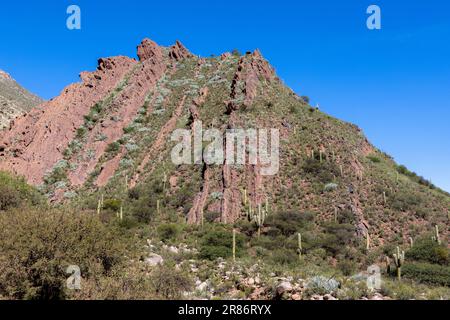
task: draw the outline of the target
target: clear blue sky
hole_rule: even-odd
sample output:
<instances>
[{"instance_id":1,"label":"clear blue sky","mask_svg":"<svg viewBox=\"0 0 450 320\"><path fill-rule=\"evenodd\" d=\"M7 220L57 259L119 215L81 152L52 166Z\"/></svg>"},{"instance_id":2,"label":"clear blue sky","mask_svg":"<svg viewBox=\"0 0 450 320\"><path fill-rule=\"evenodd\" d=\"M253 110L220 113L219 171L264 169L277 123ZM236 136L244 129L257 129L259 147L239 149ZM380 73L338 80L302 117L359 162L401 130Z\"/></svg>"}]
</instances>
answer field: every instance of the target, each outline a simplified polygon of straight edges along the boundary
<instances>
[{"instance_id":1,"label":"clear blue sky","mask_svg":"<svg viewBox=\"0 0 450 320\"><path fill-rule=\"evenodd\" d=\"M25 87L47 99L57 95L67 85L78 80L79 71L96 69L96 58L120 54L135 57L136 46L142 38L149 37L161 44L170 45L178 38L194 53L205 56L217 54L237 48L242 52L259 48L276 69L280 77L299 94L310 96L314 104L319 102L321 109L332 115L359 125L376 146L392 155L399 162L429 179L439 186L450 192L450 1L442 0L406 0L272 1L199 1L140 1L136 0L118 1L89 0L83 1L3 1L0 8L0 68L9 72ZM78 4L82 11L82 31L69 31L66 27L66 7L71 4ZM378 4L382 10L382 30L370 32L366 27L366 8L371 4Z\"/></svg>"}]
</instances>

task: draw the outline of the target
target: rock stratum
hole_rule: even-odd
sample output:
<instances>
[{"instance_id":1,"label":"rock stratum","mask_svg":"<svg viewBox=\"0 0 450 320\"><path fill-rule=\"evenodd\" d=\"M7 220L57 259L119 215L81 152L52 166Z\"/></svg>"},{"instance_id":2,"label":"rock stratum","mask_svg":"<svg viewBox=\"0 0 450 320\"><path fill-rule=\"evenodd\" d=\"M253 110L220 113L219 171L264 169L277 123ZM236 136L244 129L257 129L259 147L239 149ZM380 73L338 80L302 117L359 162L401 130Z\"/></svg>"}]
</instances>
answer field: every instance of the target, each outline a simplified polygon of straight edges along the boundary
<instances>
[{"instance_id":1,"label":"rock stratum","mask_svg":"<svg viewBox=\"0 0 450 320\"><path fill-rule=\"evenodd\" d=\"M269 202L274 211L299 212L314 212L321 221L331 221L350 217L359 238L369 238L373 246L382 245L390 238L407 238L430 231L436 223L447 237L450 196L424 180L417 180L401 171L393 159L370 144L358 127L331 117L312 107L285 85L258 50L244 54L226 53L218 57L204 58L192 54L179 42L169 47L163 47L146 38L137 48L137 59L122 56L100 59L96 71L80 73L81 82L69 86L57 97L36 107L14 120L9 129L0 132L0 168L25 177L28 182L39 187L53 202L62 202L85 196L118 194L151 185L160 185L165 195L164 206L185 216L187 223L201 223L202 219L230 223L246 216L249 209ZM259 165L173 165L169 155L174 144L169 137L176 128L190 129L195 120L201 120L204 126L224 130L232 128L276 128L280 130L280 172L274 176L261 176Z\"/></svg>"}]
</instances>

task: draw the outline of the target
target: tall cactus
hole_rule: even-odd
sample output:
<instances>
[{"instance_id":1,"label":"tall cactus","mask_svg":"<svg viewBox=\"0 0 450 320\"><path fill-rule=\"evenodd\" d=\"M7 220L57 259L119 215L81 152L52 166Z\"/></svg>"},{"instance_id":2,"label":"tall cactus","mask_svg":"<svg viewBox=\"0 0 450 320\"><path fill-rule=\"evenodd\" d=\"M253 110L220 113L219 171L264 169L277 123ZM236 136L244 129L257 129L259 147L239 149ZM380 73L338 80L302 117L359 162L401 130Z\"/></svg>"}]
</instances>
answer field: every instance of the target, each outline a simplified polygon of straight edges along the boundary
<instances>
[{"instance_id":1,"label":"tall cactus","mask_svg":"<svg viewBox=\"0 0 450 320\"><path fill-rule=\"evenodd\" d=\"M366 237L366 250L370 250L370 236L368 231L367 230Z\"/></svg>"},{"instance_id":2,"label":"tall cactus","mask_svg":"<svg viewBox=\"0 0 450 320\"><path fill-rule=\"evenodd\" d=\"M414 239L411 237L409 237L409 240L410 248L413 248L414 244Z\"/></svg>"},{"instance_id":3,"label":"tall cactus","mask_svg":"<svg viewBox=\"0 0 450 320\"><path fill-rule=\"evenodd\" d=\"M245 207L247 204L248 199L247 195L247 191L246 188L243 188L242 191L242 202Z\"/></svg>"},{"instance_id":4,"label":"tall cactus","mask_svg":"<svg viewBox=\"0 0 450 320\"><path fill-rule=\"evenodd\" d=\"M400 249L397 245L397 253L395 253L393 254L394 262L395 266L396 264L398 282L399 281L401 281L401 269L404 263L405 257L405 253L404 251L400 251Z\"/></svg>"},{"instance_id":5,"label":"tall cactus","mask_svg":"<svg viewBox=\"0 0 450 320\"><path fill-rule=\"evenodd\" d=\"M435 225L434 232L434 236L431 238L435 241L440 245L441 245L441 241L439 231L439 226L437 225Z\"/></svg>"},{"instance_id":6,"label":"tall cactus","mask_svg":"<svg viewBox=\"0 0 450 320\"><path fill-rule=\"evenodd\" d=\"M167 179L167 175L165 171L163 174L162 183L163 181L163 192L165 192L166 188Z\"/></svg>"},{"instance_id":7,"label":"tall cactus","mask_svg":"<svg viewBox=\"0 0 450 320\"><path fill-rule=\"evenodd\" d=\"M237 230L233 229L233 240L232 247L233 261L235 264L236 260L236 231Z\"/></svg>"},{"instance_id":8,"label":"tall cactus","mask_svg":"<svg viewBox=\"0 0 450 320\"><path fill-rule=\"evenodd\" d=\"M156 203L157 214L160 215L160 200L158 199Z\"/></svg>"},{"instance_id":9,"label":"tall cactus","mask_svg":"<svg viewBox=\"0 0 450 320\"><path fill-rule=\"evenodd\" d=\"M301 260L302 256L302 237L301 233L298 233L298 247L297 251L298 251L299 260Z\"/></svg>"},{"instance_id":10,"label":"tall cactus","mask_svg":"<svg viewBox=\"0 0 450 320\"><path fill-rule=\"evenodd\" d=\"M260 237L261 233L261 229L263 226L265 221L266 215L266 213L264 209L263 211L261 204L258 205L258 210L253 217L255 223L258 228L258 237Z\"/></svg>"},{"instance_id":11,"label":"tall cactus","mask_svg":"<svg viewBox=\"0 0 450 320\"><path fill-rule=\"evenodd\" d=\"M98 200L97 211L97 215L100 215L102 206L101 203L101 199Z\"/></svg>"},{"instance_id":12,"label":"tall cactus","mask_svg":"<svg viewBox=\"0 0 450 320\"><path fill-rule=\"evenodd\" d=\"M121 205L120 210L119 216L121 221L123 220L123 208Z\"/></svg>"}]
</instances>

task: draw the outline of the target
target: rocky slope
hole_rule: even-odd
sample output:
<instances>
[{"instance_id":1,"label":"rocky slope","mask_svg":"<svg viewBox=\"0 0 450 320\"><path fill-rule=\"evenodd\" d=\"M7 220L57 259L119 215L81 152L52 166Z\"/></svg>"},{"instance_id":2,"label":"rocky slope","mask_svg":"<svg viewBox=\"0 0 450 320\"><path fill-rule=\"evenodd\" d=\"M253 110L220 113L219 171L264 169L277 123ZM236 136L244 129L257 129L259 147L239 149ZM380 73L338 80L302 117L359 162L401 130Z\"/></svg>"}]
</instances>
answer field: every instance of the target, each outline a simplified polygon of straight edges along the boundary
<instances>
[{"instance_id":1,"label":"rocky slope","mask_svg":"<svg viewBox=\"0 0 450 320\"><path fill-rule=\"evenodd\" d=\"M244 55L225 53L219 57L203 58L193 55L179 42L170 47L162 47L147 38L137 47L138 60L122 56L100 59L96 71L81 73L81 82L67 87L59 97L43 104L17 119L10 129L0 134L0 168L23 176L31 183L40 187L52 201L58 202L91 197L125 198L140 201L133 191L150 188L155 197L146 202L152 211L159 211L159 204L168 212L182 216L188 223L199 224L204 220L230 223L246 218L248 211L268 202L272 212L313 212L319 221L339 221L343 219L355 226L355 235L361 240L369 238L370 246L380 246L392 239L404 241L430 231L436 223L446 238L448 232L449 196L424 180L417 181L408 171L400 170L391 158L371 145L358 127L333 118L313 108L283 84L258 50ZM174 165L169 158L174 143L169 141L172 130L179 128L191 128L195 120L201 120L204 127L214 127L223 131L230 128L276 128L280 130L280 173L274 176L261 176L260 165Z\"/></svg>"},{"instance_id":2,"label":"rocky slope","mask_svg":"<svg viewBox=\"0 0 450 320\"><path fill-rule=\"evenodd\" d=\"M43 102L42 99L32 94L23 88L8 74L0 69L0 129L8 127L11 120L29 111L33 107Z\"/></svg>"}]
</instances>

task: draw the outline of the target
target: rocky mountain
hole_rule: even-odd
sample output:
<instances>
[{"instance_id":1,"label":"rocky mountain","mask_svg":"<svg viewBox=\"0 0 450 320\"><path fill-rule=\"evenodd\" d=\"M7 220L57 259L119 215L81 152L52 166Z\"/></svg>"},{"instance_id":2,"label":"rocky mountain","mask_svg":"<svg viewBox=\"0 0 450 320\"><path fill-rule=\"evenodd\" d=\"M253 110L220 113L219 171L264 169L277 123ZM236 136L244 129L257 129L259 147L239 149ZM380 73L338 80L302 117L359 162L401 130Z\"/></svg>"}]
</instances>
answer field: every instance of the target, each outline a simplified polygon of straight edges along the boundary
<instances>
[{"instance_id":1,"label":"rocky mountain","mask_svg":"<svg viewBox=\"0 0 450 320\"><path fill-rule=\"evenodd\" d=\"M317 222L329 221L344 222L354 226L356 239L376 247L394 239L403 241L426 233L438 225L444 239L448 234L448 217L450 209L450 196L427 181L394 162L392 158L371 145L358 127L331 117L312 107L284 84L258 50L242 55L234 51L217 57L203 58L192 54L179 42L169 47L163 47L146 38L137 48L138 60L122 56L99 59L97 71L80 73L81 82L68 86L58 97L42 104L15 120L11 128L0 133L0 170L5 170L24 176L29 183L36 185L54 202L73 202L96 208L98 198L122 199L126 212L144 222L163 208L166 214L180 216L192 224L199 224L206 220L228 223L245 220L263 207L272 212L313 213ZM280 169L278 174L269 177L261 174L261 164L233 165L225 163L220 165L174 165L170 156L174 143L170 138L174 129L191 129L195 120L201 120L205 128L218 128L222 131L234 128L277 128L280 133ZM269 232L262 223L261 233Z\"/></svg>"},{"instance_id":2,"label":"rocky mountain","mask_svg":"<svg viewBox=\"0 0 450 320\"><path fill-rule=\"evenodd\" d=\"M18 116L28 112L33 107L43 102L43 100L37 96L29 92L18 84L11 76L0 69L0 129L2 129L9 126L10 121Z\"/></svg>"}]
</instances>

